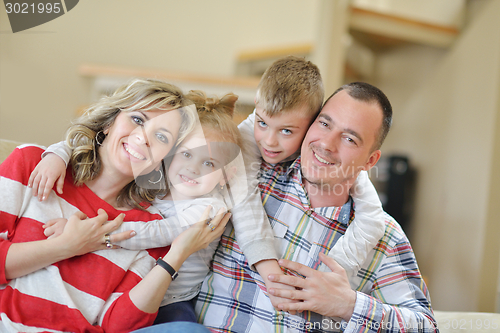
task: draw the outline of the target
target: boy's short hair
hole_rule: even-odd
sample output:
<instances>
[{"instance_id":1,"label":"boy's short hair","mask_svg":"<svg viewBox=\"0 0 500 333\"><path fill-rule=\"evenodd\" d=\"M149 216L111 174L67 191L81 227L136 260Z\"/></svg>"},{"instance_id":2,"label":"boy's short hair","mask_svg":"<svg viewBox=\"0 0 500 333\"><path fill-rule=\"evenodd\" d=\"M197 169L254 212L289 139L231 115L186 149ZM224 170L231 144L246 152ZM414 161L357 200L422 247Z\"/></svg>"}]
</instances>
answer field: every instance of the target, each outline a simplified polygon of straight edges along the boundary
<instances>
[{"instance_id":1,"label":"boy's short hair","mask_svg":"<svg viewBox=\"0 0 500 333\"><path fill-rule=\"evenodd\" d=\"M318 67L311 62L299 57L293 56L288 56L274 62L271 66L266 69L259 83L256 96L256 106L262 108L267 115L272 116L284 111L307 104L311 116L316 116L322 106L324 97L324 89L320 73Z\"/></svg>"}]
</instances>

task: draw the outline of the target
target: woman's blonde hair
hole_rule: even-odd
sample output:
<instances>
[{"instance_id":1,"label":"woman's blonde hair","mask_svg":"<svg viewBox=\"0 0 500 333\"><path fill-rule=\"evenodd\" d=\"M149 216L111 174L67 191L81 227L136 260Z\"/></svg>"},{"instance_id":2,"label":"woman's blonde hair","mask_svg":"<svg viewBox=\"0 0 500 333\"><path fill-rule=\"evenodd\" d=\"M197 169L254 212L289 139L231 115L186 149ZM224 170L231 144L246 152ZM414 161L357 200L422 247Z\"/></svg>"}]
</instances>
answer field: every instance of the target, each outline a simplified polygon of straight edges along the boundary
<instances>
[{"instance_id":1,"label":"woman's blonde hair","mask_svg":"<svg viewBox=\"0 0 500 333\"><path fill-rule=\"evenodd\" d=\"M182 91L176 86L160 81L148 79L137 79L119 88L111 96L105 97L87 109L83 116L77 119L67 132L66 137L66 142L73 150L70 162L72 166L74 181L77 186L94 179L100 172L102 168L102 162L98 150L99 146L105 138L104 131L111 126L120 112L129 112L138 110L147 111L155 109L172 110L183 108L180 112L182 120L176 145L184 139L194 127L196 116L194 109L185 107L188 103ZM145 200L151 202L162 189L152 189L139 186L132 180L120 193L117 199L120 205L139 207L139 203ZM139 177L144 178L155 177L152 173Z\"/></svg>"}]
</instances>

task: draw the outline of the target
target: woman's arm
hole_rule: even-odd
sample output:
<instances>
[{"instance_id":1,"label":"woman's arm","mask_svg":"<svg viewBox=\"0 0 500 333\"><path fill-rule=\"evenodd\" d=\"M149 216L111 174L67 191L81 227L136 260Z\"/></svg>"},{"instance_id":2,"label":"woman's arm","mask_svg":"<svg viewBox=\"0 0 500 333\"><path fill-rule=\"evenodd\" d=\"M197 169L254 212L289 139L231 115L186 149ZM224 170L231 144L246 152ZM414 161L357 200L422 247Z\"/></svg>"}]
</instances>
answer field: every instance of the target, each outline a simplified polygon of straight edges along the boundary
<instances>
[{"instance_id":1,"label":"woman's arm","mask_svg":"<svg viewBox=\"0 0 500 333\"><path fill-rule=\"evenodd\" d=\"M124 214L122 214L112 221L106 224L108 216L104 210L100 209L99 215L93 218L87 219L84 213L79 212L71 216L68 220L63 232L60 236L50 239L20 243L12 243L8 249L5 261L5 276L7 280L23 276L62 260L98 250L106 249L106 245L103 243L104 235L116 229L123 221Z\"/></svg>"}]
</instances>

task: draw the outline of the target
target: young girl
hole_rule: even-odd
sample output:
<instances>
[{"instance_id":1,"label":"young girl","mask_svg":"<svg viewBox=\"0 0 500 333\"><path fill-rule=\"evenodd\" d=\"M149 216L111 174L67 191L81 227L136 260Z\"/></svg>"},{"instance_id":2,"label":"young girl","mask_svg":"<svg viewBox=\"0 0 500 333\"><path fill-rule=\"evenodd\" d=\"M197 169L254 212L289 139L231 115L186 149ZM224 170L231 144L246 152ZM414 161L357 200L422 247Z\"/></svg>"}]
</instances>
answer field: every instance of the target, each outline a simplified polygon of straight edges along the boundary
<instances>
[{"instance_id":1,"label":"young girl","mask_svg":"<svg viewBox=\"0 0 500 333\"><path fill-rule=\"evenodd\" d=\"M233 94L228 94L221 98L207 98L202 91L192 91L185 96L194 103L198 112L199 124L178 146L175 154L167 159L167 168L158 169L158 178L148 184L154 186L166 180L169 191L166 195L153 201L153 206L160 211L164 219L140 223L124 223L116 232L132 230L135 236L127 240L113 243L113 235L108 239L109 243L128 249L147 249L169 245L180 233L199 220L200 216L208 205L212 206L211 218L215 217L216 212L234 208L233 220L239 244L251 264L268 259L276 259L273 235L257 190L248 187L242 155L243 146L240 133L232 118L237 96ZM171 283L164 299L157 318L157 323L177 320L196 321L192 305L188 301L197 295L203 280L209 270L211 260L218 244L217 239L206 248L190 256L179 270L179 278ZM52 220L45 224L45 234L50 237L58 235L64 228L65 220ZM47 154L37 168L42 174L44 165L55 172L53 160L60 160L57 154ZM56 152L68 150L60 145L48 150ZM38 174L34 172L31 179L35 179Z\"/></svg>"}]
</instances>

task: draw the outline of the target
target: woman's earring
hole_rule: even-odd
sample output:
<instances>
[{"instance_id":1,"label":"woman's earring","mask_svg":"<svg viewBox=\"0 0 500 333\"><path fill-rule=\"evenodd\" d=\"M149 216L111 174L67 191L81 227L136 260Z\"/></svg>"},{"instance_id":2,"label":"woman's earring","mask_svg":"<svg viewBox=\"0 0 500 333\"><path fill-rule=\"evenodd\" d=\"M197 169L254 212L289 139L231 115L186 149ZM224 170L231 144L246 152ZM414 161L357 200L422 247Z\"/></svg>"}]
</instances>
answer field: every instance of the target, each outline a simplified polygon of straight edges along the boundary
<instances>
[{"instance_id":1,"label":"woman's earring","mask_svg":"<svg viewBox=\"0 0 500 333\"><path fill-rule=\"evenodd\" d=\"M159 176L158 180L154 181L149 180L147 181L151 184L157 184L162 180L163 176L163 172L161 171L161 167L158 171L159 172Z\"/></svg>"},{"instance_id":2,"label":"woman's earring","mask_svg":"<svg viewBox=\"0 0 500 333\"><path fill-rule=\"evenodd\" d=\"M220 184L220 190L221 192L224 188L224 184Z\"/></svg>"},{"instance_id":3,"label":"woman's earring","mask_svg":"<svg viewBox=\"0 0 500 333\"><path fill-rule=\"evenodd\" d=\"M95 141L99 147L100 146L101 146L106 136L102 130L98 132L95 137ZM99 142L99 137L100 137L102 133L103 137Z\"/></svg>"}]
</instances>

